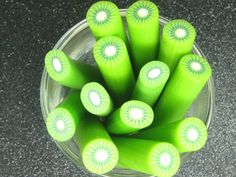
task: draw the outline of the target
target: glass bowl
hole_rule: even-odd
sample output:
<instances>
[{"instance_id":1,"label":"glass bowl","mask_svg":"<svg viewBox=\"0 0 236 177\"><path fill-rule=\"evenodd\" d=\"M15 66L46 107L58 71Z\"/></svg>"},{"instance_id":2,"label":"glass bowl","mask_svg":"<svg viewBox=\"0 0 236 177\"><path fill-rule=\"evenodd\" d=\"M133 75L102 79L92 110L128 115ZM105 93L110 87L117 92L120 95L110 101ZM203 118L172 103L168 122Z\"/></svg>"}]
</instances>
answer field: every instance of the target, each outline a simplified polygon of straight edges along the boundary
<instances>
[{"instance_id":1,"label":"glass bowl","mask_svg":"<svg viewBox=\"0 0 236 177\"><path fill-rule=\"evenodd\" d=\"M90 64L95 65L92 53L92 49L95 43L95 41L85 19L77 24L64 34L54 47L54 49L60 49L67 53L71 58L85 62ZM41 82L40 93L40 98L41 108L43 116L44 121L46 121L47 116L51 110L57 106L64 98L68 90L67 88L62 86L58 84L49 77L45 69L44 70L42 76ZM214 107L214 89L213 78L211 78L206 85L185 116L195 116L203 120L208 128L210 123L212 119L212 114ZM62 143L54 141L57 145L65 155L79 167L85 169L81 159L79 148L73 138L69 142ZM108 173L104 175L96 175L99 176L110 176L125 177L131 176L140 177L146 177L151 176L131 170L116 168ZM204 55L201 51L199 47L195 44L192 52L198 55L204 57ZM181 155L181 164L189 158L190 158L193 153L185 153ZM160 16L160 30L162 30L164 24L165 24L169 21L165 18ZM121 9L120 11L124 21L125 25L126 25L125 17L126 13L126 9Z\"/></svg>"}]
</instances>

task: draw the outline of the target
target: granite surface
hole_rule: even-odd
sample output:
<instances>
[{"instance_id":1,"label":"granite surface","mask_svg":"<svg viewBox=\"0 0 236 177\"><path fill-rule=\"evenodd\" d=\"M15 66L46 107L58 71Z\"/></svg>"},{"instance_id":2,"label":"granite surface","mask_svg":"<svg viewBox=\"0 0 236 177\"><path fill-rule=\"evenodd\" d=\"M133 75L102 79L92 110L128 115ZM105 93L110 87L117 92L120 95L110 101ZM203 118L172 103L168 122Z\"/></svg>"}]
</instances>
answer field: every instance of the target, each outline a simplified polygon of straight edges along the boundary
<instances>
[{"instance_id":1,"label":"granite surface","mask_svg":"<svg viewBox=\"0 0 236 177\"><path fill-rule=\"evenodd\" d=\"M59 0L55 1L51 0L1 0L0 5L0 177L31 177L35 176L40 177L80 176L85 177L92 175L79 169L71 162L64 155L51 140L48 135L41 115L39 99L39 89L41 76L43 69L43 59L46 52L51 49L60 37L69 29L85 17L86 11L91 4L96 1L88 0L89 1L73 0L68 1ZM214 119L209 130L209 139L205 148L198 152L188 161L183 166L176 176L207 177L236 177L236 0L162 0L156 2L159 8L161 15L170 19L179 18L183 18L191 22L197 29L197 42L207 57L213 69L213 76L215 81L216 95L216 101ZM133 1L115 0L120 8L127 8Z\"/></svg>"}]
</instances>

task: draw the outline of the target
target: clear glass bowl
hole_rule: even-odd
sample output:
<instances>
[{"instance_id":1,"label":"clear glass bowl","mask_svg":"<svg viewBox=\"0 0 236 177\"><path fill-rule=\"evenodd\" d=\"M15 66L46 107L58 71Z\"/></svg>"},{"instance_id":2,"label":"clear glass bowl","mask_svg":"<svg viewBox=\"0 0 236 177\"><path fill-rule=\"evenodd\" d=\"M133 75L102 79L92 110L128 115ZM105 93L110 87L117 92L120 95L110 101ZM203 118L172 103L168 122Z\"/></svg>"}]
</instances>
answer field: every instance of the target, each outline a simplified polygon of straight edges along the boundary
<instances>
[{"instance_id":1,"label":"clear glass bowl","mask_svg":"<svg viewBox=\"0 0 236 177\"><path fill-rule=\"evenodd\" d=\"M54 47L54 49L60 49L66 52L71 58L92 64L95 64L92 53L92 49L95 43L95 40L90 30L85 19L77 24L64 34ZM58 84L49 77L45 69L44 69L41 82L40 95L41 108L43 116L44 121L46 121L47 116L51 110L59 104L64 98L68 90L68 89ZM212 115L214 107L214 88L213 79L211 78L206 85L198 97L189 110L186 116L195 116L201 118L205 123L208 128L212 119ZM85 169L81 159L79 148L73 139L65 143L55 142L64 154L79 167ZM120 168L116 168L105 175L96 175L99 176L107 176L128 177L132 176L139 177L148 177L149 175L144 174L134 171ZM193 53L197 54L203 57L205 56L201 51L199 47L195 44L193 49ZM186 153L181 155L181 162L183 163L187 159L191 157L192 153ZM163 25L169 21L161 16L160 18L160 28L162 29ZM120 11L124 21L125 25L126 25L125 17L126 13L126 9L121 9Z\"/></svg>"}]
</instances>

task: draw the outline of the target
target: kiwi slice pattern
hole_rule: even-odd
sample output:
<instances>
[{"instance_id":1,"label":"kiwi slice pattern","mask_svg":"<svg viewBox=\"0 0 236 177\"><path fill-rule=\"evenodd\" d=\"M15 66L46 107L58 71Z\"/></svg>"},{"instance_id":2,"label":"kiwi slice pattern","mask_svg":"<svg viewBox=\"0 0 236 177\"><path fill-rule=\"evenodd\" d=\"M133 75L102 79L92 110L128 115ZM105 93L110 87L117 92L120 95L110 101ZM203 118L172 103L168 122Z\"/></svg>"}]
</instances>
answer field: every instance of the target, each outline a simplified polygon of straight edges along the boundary
<instances>
[{"instance_id":1,"label":"kiwi slice pattern","mask_svg":"<svg viewBox=\"0 0 236 177\"><path fill-rule=\"evenodd\" d=\"M131 23L138 24L153 22L153 20L157 20L156 17L158 16L158 12L157 7L154 3L146 1L139 1L131 5L131 6L127 12L127 18Z\"/></svg>"},{"instance_id":2,"label":"kiwi slice pattern","mask_svg":"<svg viewBox=\"0 0 236 177\"><path fill-rule=\"evenodd\" d=\"M180 164L180 156L177 150L172 144L168 143L159 143L153 149L151 157L151 164L153 165L152 168L156 175L159 176L172 176L176 173L179 168Z\"/></svg>"},{"instance_id":3,"label":"kiwi slice pattern","mask_svg":"<svg viewBox=\"0 0 236 177\"><path fill-rule=\"evenodd\" d=\"M128 38L127 38L125 29L119 9L115 4L109 1L100 1L95 3L89 8L89 9L86 16L87 22L90 29L97 41L98 39L108 36L116 36L122 39L128 47Z\"/></svg>"},{"instance_id":4,"label":"kiwi slice pattern","mask_svg":"<svg viewBox=\"0 0 236 177\"><path fill-rule=\"evenodd\" d=\"M191 40L192 41L194 40L196 33L196 32L193 26L188 22L184 20L182 20L176 19L178 20L173 20L168 23L165 27L165 31L167 32L167 36L172 40L178 42L182 42Z\"/></svg>"},{"instance_id":5,"label":"kiwi slice pattern","mask_svg":"<svg viewBox=\"0 0 236 177\"><path fill-rule=\"evenodd\" d=\"M87 18L86 18L89 25L93 25L99 27L107 25L113 22L114 20L114 18L113 18L116 14L116 7L114 10L114 4L110 2L106 1L108 2L102 1L104 2L98 2L92 5L89 9L87 13Z\"/></svg>"},{"instance_id":6,"label":"kiwi slice pattern","mask_svg":"<svg viewBox=\"0 0 236 177\"><path fill-rule=\"evenodd\" d=\"M83 151L82 156L83 162L87 169L94 173L98 174L102 174L106 173L115 167L116 164L118 159L118 152L114 144L110 141L103 139L99 139L101 140L95 140L91 142L87 145Z\"/></svg>"},{"instance_id":7,"label":"kiwi slice pattern","mask_svg":"<svg viewBox=\"0 0 236 177\"><path fill-rule=\"evenodd\" d=\"M207 129L205 125L200 119L194 118L186 118L180 125L178 136L179 136L180 140L179 139L180 144L190 151L195 151L200 149L205 145L207 138Z\"/></svg>"},{"instance_id":8,"label":"kiwi slice pattern","mask_svg":"<svg viewBox=\"0 0 236 177\"><path fill-rule=\"evenodd\" d=\"M125 134L132 133L148 126L152 123L154 116L154 114L152 108L147 104L143 102L136 100L132 100L124 103L123 105L110 115L106 123L106 127L108 131L109 132L115 134Z\"/></svg>"},{"instance_id":9,"label":"kiwi slice pattern","mask_svg":"<svg viewBox=\"0 0 236 177\"><path fill-rule=\"evenodd\" d=\"M169 76L169 70L168 66L164 63L159 61L152 61L148 63L141 69L140 74L140 80L145 84L149 86L155 86L159 83L166 82Z\"/></svg>"},{"instance_id":10,"label":"kiwi slice pattern","mask_svg":"<svg viewBox=\"0 0 236 177\"><path fill-rule=\"evenodd\" d=\"M120 115L124 123L131 127L139 129L144 128L148 126L152 123L154 115L153 114L152 108L150 106L143 102L135 100L131 100L123 104L121 108Z\"/></svg>"},{"instance_id":11,"label":"kiwi slice pattern","mask_svg":"<svg viewBox=\"0 0 236 177\"><path fill-rule=\"evenodd\" d=\"M209 64L206 59L203 58L197 55L192 54L188 54L190 55L187 55L181 59L180 64L182 67L185 73L192 77L200 79L200 78L209 77L210 74L211 76L211 69Z\"/></svg>"},{"instance_id":12,"label":"kiwi slice pattern","mask_svg":"<svg viewBox=\"0 0 236 177\"><path fill-rule=\"evenodd\" d=\"M48 73L54 80L58 80L58 81L62 80L67 77L70 72L70 63L68 62L69 58L67 56L63 51L59 50L52 50L48 52L45 58L45 65Z\"/></svg>"},{"instance_id":13,"label":"kiwi slice pattern","mask_svg":"<svg viewBox=\"0 0 236 177\"><path fill-rule=\"evenodd\" d=\"M111 64L116 62L120 60L125 55L124 50L126 50L126 48L123 42L116 37L107 37L100 40L98 41L94 49L94 53L96 61L103 64Z\"/></svg>"},{"instance_id":14,"label":"kiwi slice pattern","mask_svg":"<svg viewBox=\"0 0 236 177\"><path fill-rule=\"evenodd\" d=\"M50 113L47 119L46 124L48 132L52 138L58 141L63 142L68 140L72 138L76 130L76 126L74 120L73 115L65 109L63 108L56 108Z\"/></svg>"},{"instance_id":15,"label":"kiwi slice pattern","mask_svg":"<svg viewBox=\"0 0 236 177\"><path fill-rule=\"evenodd\" d=\"M89 82L91 83L88 83L82 88L80 98L81 96L81 100L86 110L91 113L100 116L107 116L113 109L113 104L110 97L108 93L103 86L98 83L94 82Z\"/></svg>"}]
</instances>

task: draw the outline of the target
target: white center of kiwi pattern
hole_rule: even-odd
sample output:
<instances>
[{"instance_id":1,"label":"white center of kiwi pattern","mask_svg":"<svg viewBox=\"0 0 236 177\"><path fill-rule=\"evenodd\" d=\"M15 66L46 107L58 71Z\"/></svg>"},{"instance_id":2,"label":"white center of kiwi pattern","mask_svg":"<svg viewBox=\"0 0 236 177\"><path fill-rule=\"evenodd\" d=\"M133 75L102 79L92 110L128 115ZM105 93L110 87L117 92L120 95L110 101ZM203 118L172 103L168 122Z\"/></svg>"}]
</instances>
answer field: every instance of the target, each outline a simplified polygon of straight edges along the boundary
<instances>
[{"instance_id":1,"label":"white center of kiwi pattern","mask_svg":"<svg viewBox=\"0 0 236 177\"><path fill-rule=\"evenodd\" d=\"M62 120L58 120L56 124L58 130L62 130L60 131L64 130L65 126L63 121Z\"/></svg>"},{"instance_id":2,"label":"white center of kiwi pattern","mask_svg":"<svg viewBox=\"0 0 236 177\"><path fill-rule=\"evenodd\" d=\"M144 115L143 110L136 108L132 108L129 112L130 118L134 120L138 120L142 119Z\"/></svg>"},{"instance_id":3,"label":"white center of kiwi pattern","mask_svg":"<svg viewBox=\"0 0 236 177\"><path fill-rule=\"evenodd\" d=\"M117 48L111 45L109 47L108 45L105 49L105 55L109 57L111 57L115 55L117 51L116 49Z\"/></svg>"},{"instance_id":4,"label":"white center of kiwi pattern","mask_svg":"<svg viewBox=\"0 0 236 177\"><path fill-rule=\"evenodd\" d=\"M187 132L187 136L190 141L196 141L197 140L199 135L197 130L193 128L189 129Z\"/></svg>"},{"instance_id":5,"label":"white center of kiwi pattern","mask_svg":"<svg viewBox=\"0 0 236 177\"><path fill-rule=\"evenodd\" d=\"M105 162L108 158L108 153L104 150L99 150L95 153L95 157L98 162Z\"/></svg>"},{"instance_id":6,"label":"white center of kiwi pattern","mask_svg":"<svg viewBox=\"0 0 236 177\"><path fill-rule=\"evenodd\" d=\"M175 31L175 33L176 37L180 38L184 38L186 35L187 34L185 29L181 28L177 28Z\"/></svg>"},{"instance_id":7,"label":"white center of kiwi pattern","mask_svg":"<svg viewBox=\"0 0 236 177\"><path fill-rule=\"evenodd\" d=\"M107 13L105 11L101 11L99 12L98 12L96 16L96 20L99 22L104 22L107 18Z\"/></svg>"},{"instance_id":8,"label":"white center of kiwi pattern","mask_svg":"<svg viewBox=\"0 0 236 177\"><path fill-rule=\"evenodd\" d=\"M160 157L160 164L162 164L164 166L169 166L171 162L171 156L167 153L163 153Z\"/></svg>"},{"instance_id":9,"label":"white center of kiwi pattern","mask_svg":"<svg viewBox=\"0 0 236 177\"><path fill-rule=\"evenodd\" d=\"M151 69L148 73L148 78L151 79L155 79L160 76L161 72L162 71L158 68L155 68Z\"/></svg>"},{"instance_id":10,"label":"white center of kiwi pattern","mask_svg":"<svg viewBox=\"0 0 236 177\"><path fill-rule=\"evenodd\" d=\"M149 11L145 8L140 8L137 13L139 14L137 15L141 18L145 18L149 15Z\"/></svg>"},{"instance_id":11,"label":"white center of kiwi pattern","mask_svg":"<svg viewBox=\"0 0 236 177\"><path fill-rule=\"evenodd\" d=\"M61 72L62 68L62 66L60 60L58 58L54 58L53 61L53 65L54 69L58 72Z\"/></svg>"},{"instance_id":12,"label":"white center of kiwi pattern","mask_svg":"<svg viewBox=\"0 0 236 177\"><path fill-rule=\"evenodd\" d=\"M191 63L191 68L195 71L200 71L202 69L202 65L198 62L195 61Z\"/></svg>"},{"instance_id":13,"label":"white center of kiwi pattern","mask_svg":"<svg viewBox=\"0 0 236 177\"><path fill-rule=\"evenodd\" d=\"M97 92L93 91L92 90L89 94L89 97L93 105L98 106L101 104L101 100L100 96Z\"/></svg>"}]
</instances>

